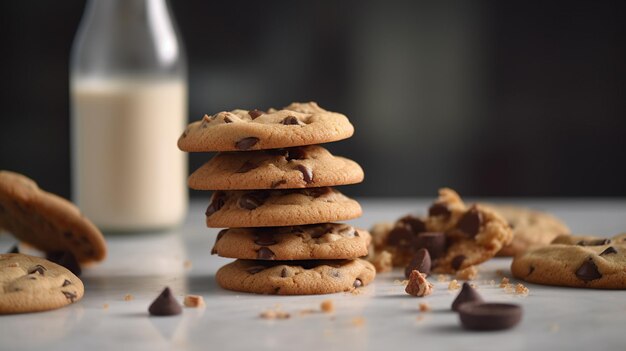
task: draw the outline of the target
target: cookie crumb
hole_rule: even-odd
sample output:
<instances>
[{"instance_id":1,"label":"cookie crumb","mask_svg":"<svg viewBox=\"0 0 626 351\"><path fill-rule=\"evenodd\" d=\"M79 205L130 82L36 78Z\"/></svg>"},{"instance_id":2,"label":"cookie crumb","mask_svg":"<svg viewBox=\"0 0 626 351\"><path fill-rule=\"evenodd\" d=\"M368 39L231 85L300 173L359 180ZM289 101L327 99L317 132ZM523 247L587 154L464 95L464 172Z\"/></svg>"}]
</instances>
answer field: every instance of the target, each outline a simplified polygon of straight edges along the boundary
<instances>
[{"instance_id":1,"label":"cookie crumb","mask_svg":"<svg viewBox=\"0 0 626 351\"><path fill-rule=\"evenodd\" d=\"M317 310L310 308L308 309L304 309L299 311L299 315L302 316L303 316L316 313L318 312Z\"/></svg>"},{"instance_id":2,"label":"cookie crumb","mask_svg":"<svg viewBox=\"0 0 626 351\"><path fill-rule=\"evenodd\" d=\"M478 271L475 266L470 266L466 268L456 272L456 278L460 280L473 280L477 278L478 276Z\"/></svg>"},{"instance_id":3,"label":"cookie crumb","mask_svg":"<svg viewBox=\"0 0 626 351\"><path fill-rule=\"evenodd\" d=\"M409 281L410 280L404 279L406 280L401 280L395 279L397 280L394 280L393 284L396 285L407 285Z\"/></svg>"},{"instance_id":4,"label":"cookie crumb","mask_svg":"<svg viewBox=\"0 0 626 351\"><path fill-rule=\"evenodd\" d=\"M424 318L424 316L423 315L419 315L416 317L416 320L417 322L421 322Z\"/></svg>"},{"instance_id":5,"label":"cookie crumb","mask_svg":"<svg viewBox=\"0 0 626 351\"><path fill-rule=\"evenodd\" d=\"M449 277L448 275L440 274L437 277L437 281L440 282L447 282L449 281Z\"/></svg>"},{"instance_id":6,"label":"cookie crumb","mask_svg":"<svg viewBox=\"0 0 626 351\"><path fill-rule=\"evenodd\" d=\"M183 263L183 267L188 270L192 268L193 265L191 261L189 260L185 260Z\"/></svg>"},{"instance_id":7,"label":"cookie crumb","mask_svg":"<svg viewBox=\"0 0 626 351\"><path fill-rule=\"evenodd\" d=\"M366 321L364 317L354 317L351 322L353 326L360 327L364 326Z\"/></svg>"},{"instance_id":8,"label":"cookie crumb","mask_svg":"<svg viewBox=\"0 0 626 351\"><path fill-rule=\"evenodd\" d=\"M277 319L288 319L292 316L288 313L283 311L277 310L267 310L260 313L259 317L263 319L272 319L270 320Z\"/></svg>"},{"instance_id":9,"label":"cookie crumb","mask_svg":"<svg viewBox=\"0 0 626 351\"><path fill-rule=\"evenodd\" d=\"M131 294L126 294L123 299L125 301L132 301L134 298L135 297Z\"/></svg>"},{"instance_id":10,"label":"cookie crumb","mask_svg":"<svg viewBox=\"0 0 626 351\"><path fill-rule=\"evenodd\" d=\"M433 285L425 279L425 275L421 273L417 270L413 270L410 275L408 284L404 290L410 295L418 297L423 297L432 294Z\"/></svg>"},{"instance_id":11,"label":"cookie crumb","mask_svg":"<svg viewBox=\"0 0 626 351\"><path fill-rule=\"evenodd\" d=\"M205 307L205 303L203 297L198 295L186 295L184 298L184 306L194 308Z\"/></svg>"},{"instance_id":12,"label":"cookie crumb","mask_svg":"<svg viewBox=\"0 0 626 351\"><path fill-rule=\"evenodd\" d=\"M393 267L392 262L392 254L384 249L383 251L375 255L371 262L375 266L377 274L378 273L388 272L391 271Z\"/></svg>"},{"instance_id":13,"label":"cookie crumb","mask_svg":"<svg viewBox=\"0 0 626 351\"><path fill-rule=\"evenodd\" d=\"M515 293L519 295L527 296L529 294L529 290L527 287L520 283L518 283L515 287Z\"/></svg>"},{"instance_id":14,"label":"cookie crumb","mask_svg":"<svg viewBox=\"0 0 626 351\"><path fill-rule=\"evenodd\" d=\"M461 286L455 278L454 280L450 281L449 285L448 286L448 290L456 290L461 288Z\"/></svg>"},{"instance_id":15,"label":"cookie crumb","mask_svg":"<svg viewBox=\"0 0 626 351\"><path fill-rule=\"evenodd\" d=\"M503 277L500 283L499 287L502 288L506 288L509 284L510 282L508 278L507 277Z\"/></svg>"},{"instance_id":16,"label":"cookie crumb","mask_svg":"<svg viewBox=\"0 0 626 351\"><path fill-rule=\"evenodd\" d=\"M427 303L420 303L419 306L419 311L422 312L430 312L432 310L429 304Z\"/></svg>"},{"instance_id":17,"label":"cookie crumb","mask_svg":"<svg viewBox=\"0 0 626 351\"><path fill-rule=\"evenodd\" d=\"M321 311L325 313L330 313L334 312L335 309L333 301L329 299L322 301L320 307Z\"/></svg>"},{"instance_id":18,"label":"cookie crumb","mask_svg":"<svg viewBox=\"0 0 626 351\"><path fill-rule=\"evenodd\" d=\"M109 309L109 305L110 304L107 303L103 304L102 308L105 310L108 310Z\"/></svg>"}]
</instances>

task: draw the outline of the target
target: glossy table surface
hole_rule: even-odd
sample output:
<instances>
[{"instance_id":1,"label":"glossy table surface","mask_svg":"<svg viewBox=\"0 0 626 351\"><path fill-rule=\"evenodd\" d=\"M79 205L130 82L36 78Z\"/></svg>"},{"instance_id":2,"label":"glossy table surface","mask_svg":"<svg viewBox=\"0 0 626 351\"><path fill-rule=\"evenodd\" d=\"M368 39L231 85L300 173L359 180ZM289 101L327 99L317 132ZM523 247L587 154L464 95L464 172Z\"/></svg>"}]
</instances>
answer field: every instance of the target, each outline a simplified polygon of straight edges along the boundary
<instances>
[{"instance_id":1,"label":"glossy table surface","mask_svg":"<svg viewBox=\"0 0 626 351\"><path fill-rule=\"evenodd\" d=\"M509 293L489 282L501 280L498 270L509 276L510 259L494 259L482 265L475 283L485 300L519 303L524 309L524 319L515 329L499 332L469 332L461 329L457 316L448 309L457 292L448 291L448 282L438 282L436 277L429 278L435 285L435 293L425 298L414 298L404 294L404 286L395 281L402 278L401 271L379 274L375 281L359 294L341 293L332 295L283 297L242 294L223 290L214 282L214 274L227 260L209 254L217 230L205 229L203 213L208 200L196 200L191 203L188 217L180 228L171 232L107 236L110 256L103 264L86 269L82 277L86 287L85 297L74 305L54 311L20 315L0 316L0 350L44 349L49 350L222 350L359 350L363 349L432 350L590 350L626 350L626 291L604 291L551 287L527 284L531 293L525 297ZM526 205L550 211L565 220L574 232L609 236L626 230L626 200L580 199L566 200L510 199L504 202ZM361 199L365 215L352 223L368 229L376 221L392 220L409 212L424 213L428 201L392 199ZM185 294L203 295L207 307L200 309L185 308L182 315L171 317L149 317L147 307L164 286L170 286L181 301ZM258 318L261 311L277 308L290 313L291 319L269 320ZM335 313L309 312L319 309L320 302L332 298L335 308ZM5 251L15 243L10 236L1 235L0 250ZM419 312L418 305L424 302L431 306L432 312ZM129 293L132 297L129 302L125 298Z\"/></svg>"}]
</instances>

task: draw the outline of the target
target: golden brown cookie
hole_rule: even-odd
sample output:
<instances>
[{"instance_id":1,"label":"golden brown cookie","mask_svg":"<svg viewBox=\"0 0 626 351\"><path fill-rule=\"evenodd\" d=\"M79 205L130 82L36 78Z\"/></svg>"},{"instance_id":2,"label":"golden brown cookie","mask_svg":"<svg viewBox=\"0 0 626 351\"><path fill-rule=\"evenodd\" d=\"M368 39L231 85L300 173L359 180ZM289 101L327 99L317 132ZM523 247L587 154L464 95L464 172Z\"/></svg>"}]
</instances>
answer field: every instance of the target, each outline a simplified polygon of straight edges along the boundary
<instances>
[{"instance_id":1,"label":"golden brown cookie","mask_svg":"<svg viewBox=\"0 0 626 351\"><path fill-rule=\"evenodd\" d=\"M230 191L220 191L214 192L206 212L206 223L208 227L258 227L299 225L332 222L347 220L359 217L362 213L360 205L356 201L349 198L332 188L325 187L323 188L314 188L287 190Z\"/></svg>"},{"instance_id":2,"label":"golden brown cookie","mask_svg":"<svg viewBox=\"0 0 626 351\"><path fill-rule=\"evenodd\" d=\"M334 156L326 149L317 145L282 149L242 152L225 152L219 153L190 176L188 182L190 188L200 190L232 190L255 189L284 189L317 187L353 184L361 182L364 177L363 171L357 163L346 158Z\"/></svg>"},{"instance_id":3,"label":"golden brown cookie","mask_svg":"<svg viewBox=\"0 0 626 351\"><path fill-rule=\"evenodd\" d=\"M0 171L0 229L5 229L18 239L38 249L48 253L62 251L70 251L80 263L85 263L104 260L106 254L106 243L100 231L86 218L81 214L77 207L68 201L58 196L40 189L34 181L20 174L7 171Z\"/></svg>"},{"instance_id":4,"label":"golden brown cookie","mask_svg":"<svg viewBox=\"0 0 626 351\"><path fill-rule=\"evenodd\" d=\"M559 235L569 234L570 231L566 224L551 214L523 207L506 205L486 204L481 204L481 206L488 208L502 216L509 224L513 231L513 241L498 252L497 256L514 256L525 251L528 247L540 245L547 245Z\"/></svg>"},{"instance_id":5,"label":"golden brown cookie","mask_svg":"<svg viewBox=\"0 0 626 351\"><path fill-rule=\"evenodd\" d=\"M330 223L301 226L250 228L232 228L223 230L218 234L212 253L224 257L246 259L269 260L298 260L321 259L353 259L367 255L371 237L367 231L355 228L346 224Z\"/></svg>"},{"instance_id":6,"label":"golden brown cookie","mask_svg":"<svg viewBox=\"0 0 626 351\"><path fill-rule=\"evenodd\" d=\"M611 238L602 238L587 236L560 236L550 245L532 248L514 258L511 267L511 271L515 277L532 283L548 285L566 286L584 288L611 289L626 289L626 234L621 234Z\"/></svg>"},{"instance_id":7,"label":"golden brown cookie","mask_svg":"<svg viewBox=\"0 0 626 351\"><path fill-rule=\"evenodd\" d=\"M179 139L178 146L181 150L190 152L230 151L260 150L318 144L336 141L348 138L353 135L354 129L346 117L341 114L324 110L314 102L307 103L294 103L280 110L261 111L257 110L234 110L230 112L220 112L214 115L205 115L201 121L193 122L188 126Z\"/></svg>"},{"instance_id":8,"label":"golden brown cookie","mask_svg":"<svg viewBox=\"0 0 626 351\"><path fill-rule=\"evenodd\" d=\"M84 293L84 286L80 279L63 267L41 258L20 254L0 254L0 314L9 314L44 311L55 309L71 304L81 299Z\"/></svg>"},{"instance_id":9,"label":"golden brown cookie","mask_svg":"<svg viewBox=\"0 0 626 351\"><path fill-rule=\"evenodd\" d=\"M217 282L222 287L229 290L261 294L296 295L327 294L348 291L365 286L373 280L376 274L374 267L367 261L360 259L348 260L320 261L316 260L302 261L267 261L237 260L219 269L216 275Z\"/></svg>"}]
</instances>

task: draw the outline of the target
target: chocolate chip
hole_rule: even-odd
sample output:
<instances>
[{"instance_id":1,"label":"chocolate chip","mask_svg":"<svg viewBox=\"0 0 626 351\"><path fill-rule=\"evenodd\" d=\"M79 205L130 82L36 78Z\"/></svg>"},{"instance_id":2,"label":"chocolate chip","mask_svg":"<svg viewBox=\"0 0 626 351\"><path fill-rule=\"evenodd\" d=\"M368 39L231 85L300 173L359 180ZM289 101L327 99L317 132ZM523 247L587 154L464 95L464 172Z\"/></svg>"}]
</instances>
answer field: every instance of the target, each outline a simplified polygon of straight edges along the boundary
<instances>
[{"instance_id":1,"label":"chocolate chip","mask_svg":"<svg viewBox=\"0 0 626 351\"><path fill-rule=\"evenodd\" d=\"M66 279L65 279L62 285L62 287L64 287L72 284L71 281L70 281Z\"/></svg>"},{"instance_id":2,"label":"chocolate chip","mask_svg":"<svg viewBox=\"0 0 626 351\"><path fill-rule=\"evenodd\" d=\"M430 255L432 260L434 260L444 255L446 251L446 238L445 233L441 232L425 232L417 235L416 241L416 247L421 248L427 249Z\"/></svg>"},{"instance_id":3,"label":"chocolate chip","mask_svg":"<svg viewBox=\"0 0 626 351\"><path fill-rule=\"evenodd\" d=\"M28 275L29 274L39 273L40 275L44 275L44 272L48 270L47 269L41 265L36 265L28 271Z\"/></svg>"},{"instance_id":4,"label":"chocolate chip","mask_svg":"<svg viewBox=\"0 0 626 351\"><path fill-rule=\"evenodd\" d=\"M281 272L280 276L283 277L283 278L288 276L288 273L287 268L283 268L281 271Z\"/></svg>"},{"instance_id":5,"label":"chocolate chip","mask_svg":"<svg viewBox=\"0 0 626 351\"><path fill-rule=\"evenodd\" d=\"M246 173L258 167L258 165L252 162L248 161L247 161L234 173Z\"/></svg>"},{"instance_id":6,"label":"chocolate chip","mask_svg":"<svg viewBox=\"0 0 626 351\"><path fill-rule=\"evenodd\" d=\"M591 240L585 241L583 240L578 242L577 245L582 246L600 246L607 245L611 243L611 240L609 239L599 239L595 240Z\"/></svg>"},{"instance_id":7,"label":"chocolate chip","mask_svg":"<svg viewBox=\"0 0 626 351\"><path fill-rule=\"evenodd\" d=\"M228 123L232 123L234 121L229 117L228 116L224 118L224 122L228 124Z\"/></svg>"},{"instance_id":8,"label":"chocolate chip","mask_svg":"<svg viewBox=\"0 0 626 351\"><path fill-rule=\"evenodd\" d=\"M13 245L15 246L12 246L10 250L6 253L12 254L16 254L20 252L19 251L18 245Z\"/></svg>"},{"instance_id":9,"label":"chocolate chip","mask_svg":"<svg viewBox=\"0 0 626 351\"><path fill-rule=\"evenodd\" d=\"M453 302L451 308L454 311L458 311L458 309L462 304L474 302L483 302L482 298L475 289L471 287L471 285L466 282L461 286L463 287Z\"/></svg>"},{"instance_id":10,"label":"chocolate chip","mask_svg":"<svg viewBox=\"0 0 626 351\"><path fill-rule=\"evenodd\" d=\"M77 297L77 295L75 293L67 291L62 291L62 292L66 298L70 300L73 303Z\"/></svg>"},{"instance_id":11,"label":"chocolate chip","mask_svg":"<svg viewBox=\"0 0 626 351\"><path fill-rule=\"evenodd\" d=\"M355 288L359 288L359 287L363 286L363 284L361 280L357 278L354 282L353 285Z\"/></svg>"},{"instance_id":12,"label":"chocolate chip","mask_svg":"<svg viewBox=\"0 0 626 351\"><path fill-rule=\"evenodd\" d=\"M431 269L431 258L427 249L421 248L415 254L408 265L406 266L405 271L405 277L408 278L413 270L417 270L421 273L428 275Z\"/></svg>"},{"instance_id":13,"label":"chocolate chip","mask_svg":"<svg viewBox=\"0 0 626 351\"><path fill-rule=\"evenodd\" d=\"M473 237L477 235L480 229L482 222L482 213L478 211L478 209L472 206L461 218L456 225L458 229L471 237Z\"/></svg>"},{"instance_id":14,"label":"chocolate chip","mask_svg":"<svg viewBox=\"0 0 626 351\"><path fill-rule=\"evenodd\" d=\"M287 153L285 157L287 161L296 160L302 160L307 158L307 153L304 148L296 147L294 148L286 149Z\"/></svg>"},{"instance_id":15,"label":"chocolate chip","mask_svg":"<svg viewBox=\"0 0 626 351\"><path fill-rule=\"evenodd\" d=\"M458 255L454 257L451 262L451 267L455 270L459 270L466 258L466 256L464 255Z\"/></svg>"},{"instance_id":16,"label":"chocolate chip","mask_svg":"<svg viewBox=\"0 0 626 351\"><path fill-rule=\"evenodd\" d=\"M404 224L409 227L409 228L413 233L418 234L426 231L426 229L425 222L419 218L416 217L411 215L408 215L398 220L400 222Z\"/></svg>"},{"instance_id":17,"label":"chocolate chip","mask_svg":"<svg viewBox=\"0 0 626 351\"><path fill-rule=\"evenodd\" d=\"M226 201L226 195L227 194L222 191L216 191L213 195L211 199L211 202L207 208L204 214L208 217L210 216L221 209L224 205Z\"/></svg>"},{"instance_id":18,"label":"chocolate chip","mask_svg":"<svg viewBox=\"0 0 626 351\"><path fill-rule=\"evenodd\" d=\"M435 217L436 216L440 216L449 217L451 214L451 212L445 204L439 203L434 203L429 209L429 216Z\"/></svg>"},{"instance_id":19,"label":"chocolate chip","mask_svg":"<svg viewBox=\"0 0 626 351\"><path fill-rule=\"evenodd\" d=\"M502 330L511 328L518 324L522 317L522 310L521 306L513 304L497 303L466 303L459 306L458 309L460 320L463 327L470 330Z\"/></svg>"},{"instance_id":20,"label":"chocolate chip","mask_svg":"<svg viewBox=\"0 0 626 351\"><path fill-rule=\"evenodd\" d=\"M253 120L264 114L264 112L257 109L255 109L253 110L248 111L249 116L253 119L251 120Z\"/></svg>"},{"instance_id":21,"label":"chocolate chip","mask_svg":"<svg viewBox=\"0 0 626 351\"><path fill-rule=\"evenodd\" d=\"M148 310L151 315L158 316L167 316L178 315L183 311L181 306L172 294L172 293L169 287L166 287L157 298L153 301Z\"/></svg>"},{"instance_id":22,"label":"chocolate chip","mask_svg":"<svg viewBox=\"0 0 626 351\"><path fill-rule=\"evenodd\" d=\"M256 237L255 238L254 243L260 246L271 246L277 244L277 242L272 232L265 231L261 231L256 233Z\"/></svg>"},{"instance_id":23,"label":"chocolate chip","mask_svg":"<svg viewBox=\"0 0 626 351\"><path fill-rule=\"evenodd\" d=\"M617 250L613 247L611 246L607 248L604 251L599 254L601 256L612 254L617 254Z\"/></svg>"},{"instance_id":24,"label":"chocolate chip","mask_svg":"<svg viewBox=\"0 0 626 351\"><path fill-rule=\"evenodd\" d=\"M586 282L601 278L602 276L592 258L590 257L576 270L575 274L578 278Z\"/></svg>"},{"instance_id":25,"label":"chocolate chip","mask_svg":"<svg viewBox=\"0 0 626 351\"><path fill-rule=\"evenodd\" d=\"M78 262L72 252L68 251L57 251L53 252L50 252L45 255L47 259L64 267L71 271L71 272L77 276L79 276L82 274L82 270Z\"/></svg>"},{"instance_id":26,"label":"chocolate chip","mask_svg":"<svg viewBox=\"0 0 626 351\"><path fill-rule=\"evenodd\" d=\"M273 189L279 187L277 186L283 185L287 183L287 180L283 179L282 180L276 181L271 184L271 188Z\"/></svg>"},{"instance_id":27,"label":"chocolate chip","mask_svg":"<svg viewBox=\"0 0 626 351\"><path fill-rule=\"evenodd\" d=\"M256 265L258 266L253 266L246 269L246 271L250 274L255 274L266 269L266 267L261 265Z\"/></svg>"},{"instance_id":28,"label":"chocolate chip","mask_svg":"<svg viewBox=\"0 0 626 351\"><path fill-rule=\"evenodd\" d=\"M284 125L299 125L300 123L298 119L294 116L287 116L280 122Z\"/></svg>"},{"instance_id":29,"label":"chocolate chip","mask_svg":"<svg viewBox=\"0 0 626 351\"><path fill-rule=\"evenodd\" d=\"M304 165L298 165L297 168L297 170L301 172L303 176L303 180L308 184L313 182L313 173L311 169Z\"/></svg>"},{"instance_id":30,"label":"chocolate chip","mask_svg":"<svg viewBox=\"0 0 626 351\"><path fill-rule=\"evenodd\" d=\"M242 195L238 202L240 207L249 210L253 210L257 208L262 205L269 196L269 193L260 191L256 191L254 192L250 192Z\"/></svg>"},{"instance_id":31,"label":"chocolate chip","mask_svg":"<svg viewBox=\"0 0 626 351\"><path fill-rule=\"evenodd\" d=\"M257 251L257 259L262 260L275 260L276 257L273 251L266 247L262 247L258 250Z\"/></svg>"},{"instance_id":32,"label":"chocolate chip","mask_svg":"<svg viewBox=\"0 0 626 351\"><path fill-rule=\"evenodd\" d=\"M415 238L415 234L404 226L395 226L389 233L387 237L387 245L393 246L402 249L406 250L410 250L413 245L412 244Z\"/></svg>"},{"instance_id":33,"label":"chocolate chip","mask_svg":"<svg viewBox=\"0 0 626 351\"><path fill-rule=\"evenodd\" d=\"M216 247L217 242L227 233L228 229L223 229L217 234L216 239L214 245L211 251L212 256L213 255L218 253Z\"/></svg>"},{"instance_id":34,"label":"chocolate chip","mask_svg":"<svg viewBox=\"0 0 626 351\"><path fill-rule=\"evenodd\" d=\"M248 150L254 146L258 143L260 139L256 137L247 137L240 140L235 143L235 147L240 150Z\"/></svg>"}]
</instances>

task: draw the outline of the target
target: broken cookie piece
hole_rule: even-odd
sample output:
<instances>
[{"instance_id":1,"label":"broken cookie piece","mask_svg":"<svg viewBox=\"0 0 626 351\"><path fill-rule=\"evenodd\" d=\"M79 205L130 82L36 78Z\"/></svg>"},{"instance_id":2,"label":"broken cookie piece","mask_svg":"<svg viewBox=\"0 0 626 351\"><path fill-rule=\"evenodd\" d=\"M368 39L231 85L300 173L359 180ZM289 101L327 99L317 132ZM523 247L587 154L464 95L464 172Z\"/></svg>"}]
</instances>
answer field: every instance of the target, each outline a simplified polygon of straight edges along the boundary
<instances>
[{"instance_id":1,"label":"broken cookie piece","mask_svg":"<svg viewBox=\"0 0 626 351\"><path fill-rule=\"evenodd\" d=\"M424 275L417 270L413 270L410 275L408 283L405 291L410 295L418 297L423 297L431 294L433 289L433 285L427 281Z\"/></svg>"}]
</instances>

